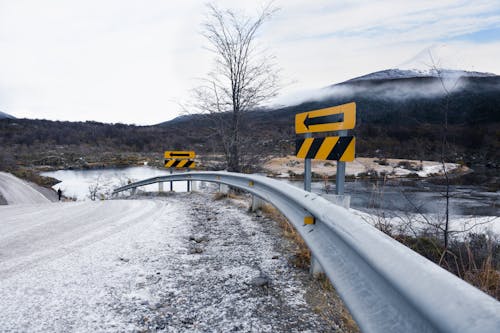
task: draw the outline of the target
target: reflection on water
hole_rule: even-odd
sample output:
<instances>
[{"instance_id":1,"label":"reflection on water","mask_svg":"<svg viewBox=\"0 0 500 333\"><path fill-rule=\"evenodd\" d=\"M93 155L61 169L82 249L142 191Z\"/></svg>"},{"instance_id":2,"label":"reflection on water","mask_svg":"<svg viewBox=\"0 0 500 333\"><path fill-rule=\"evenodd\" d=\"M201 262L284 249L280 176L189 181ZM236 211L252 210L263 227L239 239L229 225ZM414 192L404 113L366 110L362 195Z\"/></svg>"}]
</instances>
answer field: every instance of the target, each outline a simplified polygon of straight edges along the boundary
<instances>
[{"instance_id":1,"label":"reflection on water","mask_svg":"<svg viewBox=\"0 0 500 333\"><path fill-rule=\"evenodd\" d=\"M345 182L345 193L351 196L351 207L366 211L377 209L395 211L430 213L443 213L445 202L443 194L445 189L441 186L422 181L417 181L409 183L398 180L391 180L387 182L379 181L357 180L352 182ZM61 170L41 174L63 181L53 187L56 191L60 187L66 197L74 197L78 200L89 200L90 196L89 187L98 185L98 198L101 194L106 196L110 194L114 188L133 182L157 176L169 174L168 170L163 170L145 166L138 167L86 170ZM477 215L500 216L500 192L485 192L474 186L451 186L450 212L454 215ZM316 193L325 193L325 185L324 181L312 182L312 191ZM186 182L173 182L174 191L181 192L186 191ZM158 185L154 184L140 188L147 191L158 191ZM302 189L303 183L298 181L282 180ZM335 183L329 182L331 192L334 191ZM164 186L165 191L170 190L167 182Z\"/></svg>"},{"instance_id":2,"label":"reflection on water","mask_svg":"<svg viewBox=\"0 0 500 333\"><path fill-rule=\"evenodd\" d=\"M418 213L432 213L443 214L445 209L445 186L435 185L424 181L404 182L400 180L381 181L357 180L345 183L345 194L350 195L350 207L369 212L374 210L395 211ZM450 186L450 214L459 215L500 216L500 192L486 192L475 186ZM312 182L312 192L320 194L325 193L325 185L324 181ZM302 181L286 181L300 188L304 187ZM335 182L329 182L331 194L335 192Z\"/></svg>"}]
</instances>

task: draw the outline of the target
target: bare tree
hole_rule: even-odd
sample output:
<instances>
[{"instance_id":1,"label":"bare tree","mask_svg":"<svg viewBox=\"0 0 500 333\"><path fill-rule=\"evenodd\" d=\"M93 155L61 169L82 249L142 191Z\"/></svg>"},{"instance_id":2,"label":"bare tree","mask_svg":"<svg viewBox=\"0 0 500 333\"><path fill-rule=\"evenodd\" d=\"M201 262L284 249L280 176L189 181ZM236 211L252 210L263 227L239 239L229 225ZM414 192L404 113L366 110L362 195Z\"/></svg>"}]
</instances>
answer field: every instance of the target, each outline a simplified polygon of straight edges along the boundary
<instances>
[{"instance_id":1,"label":"bare tree","mask_svg":"<svg viewBox=\"0 0 500 333\"><path fill-rule=\"evenodd\" d=\"M92 201L95 201L97 196L97 194L101 187L100 184L100 176L98 176L95 180L95 182L89 185L88 188L89 192L89 196Z\"/></svg>"},{"instance_id":2,"label":"bare tree","mask_svg":"<svg viewBox=\"0 0 500 333\"><path fill-rule=\"evenodd\" d=\"M445 179L445 191L444 195L445 201L445 218L443 232L444 248L443 259L448 250L449 244L450 227L449 222L449 210L451 193L450 192L450 182L448 170L446 165L447 153L449 149L448 140L448 122L452 90L456 87L459 81L459 78L454 79L451 86L447 86L443 72L439 65L435 60L431 52L429 50L429 54L431 62L431 68L436 74L444 94L443 113L443 123L441 144L440 161L441 162Z\"/></svg>"},{"instance_id":3,"label":"bare tree","mask_svg":"<svg viewBox=\"0 0 500 333\"><path fill-rule=\"evenodd\" d=\"M278 72L272 58L256 46L256 38L258 30L273 14L276 10L269 5L263 8L261 12L254 18L238 15L233 11L220 9L213 4L208 4L208 17L203 26L203 35L209 43L209 49L215 56L215 67L203 81L202 85L194 90L196 102L195 111L210 115L209 119L213 121L213 129L221 141L227 164L227 170L237 172L241 171L241 127L242 115L246 112L254 109L259 105L270 98L276 96L278 88Z\"/></svg>"}]
</instances>

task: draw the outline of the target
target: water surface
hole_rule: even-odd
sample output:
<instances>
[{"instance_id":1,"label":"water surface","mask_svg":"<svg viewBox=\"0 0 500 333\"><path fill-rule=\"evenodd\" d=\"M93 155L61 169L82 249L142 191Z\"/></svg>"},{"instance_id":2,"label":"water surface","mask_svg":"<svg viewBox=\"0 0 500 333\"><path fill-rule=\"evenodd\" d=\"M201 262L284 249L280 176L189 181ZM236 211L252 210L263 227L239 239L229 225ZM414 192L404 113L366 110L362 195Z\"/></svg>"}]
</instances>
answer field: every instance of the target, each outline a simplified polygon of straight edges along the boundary
<instances>
[{"instance_id":1,"label":"water surface","mask_svg":"<svg viewBox=\"0 0 500 333\"><path fill-rule=\"evenodd\" d=\"M443 213L445 208L444 186L435 185L422 180L410 182L399 180L386 181L358 180L345 183L345 193L351 196L350 201L352 208L367 211L379 210L386 211L399 211L417 213ZM133 182L153 177L170 174L169 170L164 170L146 166L135 167L83 170L61 170L42 173L42 175L52 177L62 181L52 188L57 189L61 188L65 196L72 197L78 200L90 200L90 187L98 185L98 195L109 196L114 188ZM451 215L471 215L500 216L500 192L487 192L476 186L451 186L450 211ZM319 194L334 193L335 187L334 182L314 181L312 185L312 191ZM186 182L173 182L173 191L180 192L186 191ZM283 181L298 187L303 188L303 181L292 181L284 178ZM140 188L146 191L158 191L158 185L154 184ZM169 183L164 183L164 190L168 191L170 187Z\"/></svg>"},{"instance_id":2,"label":"water surface","mask_svg":"<svg viewBox=\"0 0 500 333\"><path fill-rule=\"evenodd\" d=\"M125 185L129 183L154 177L170 174L168 170L164 170L146 166L141 166L137 167L115 168L81 170L60 170L41 173L42 175L54 178L62 181L52 187L56 190L61 189L64 196L74 198L77 200L90 200L90 194L91 188L98 187L97 194L97 198L104 197L108 197L115 188ZM173 182L173 191L180 192L186 191L186 182ZM141 190L150 191L158 191L158 184L154 184L142 187ZM169 183L164 183L164 189L167 190L171 189Z\"/></svg>"}]
</instances>

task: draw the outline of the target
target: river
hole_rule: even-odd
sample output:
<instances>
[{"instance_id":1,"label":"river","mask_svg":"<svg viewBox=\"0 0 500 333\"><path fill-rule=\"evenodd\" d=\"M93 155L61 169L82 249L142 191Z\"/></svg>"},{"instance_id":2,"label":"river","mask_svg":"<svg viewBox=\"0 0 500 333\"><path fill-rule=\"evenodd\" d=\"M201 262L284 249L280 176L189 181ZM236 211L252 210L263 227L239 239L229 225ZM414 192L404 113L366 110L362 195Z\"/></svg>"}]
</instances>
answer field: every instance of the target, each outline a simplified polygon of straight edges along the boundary
<instances>
[{"instance_id":1,"label":"river","mask_svg":"<svg viewBox=\"0 0 500 333\"><path fill-rule=\"evenodd\" d=\"M432 184L424 180L406 181L398 179L388 181L358 180L346 182L345 187L345 193L351 196L350 202L352 208L368 212L375 210L412 212L413 213L443 213L445 204L444 193L444 186ZM107 197L114 188L136 181L157 176L169 174L169 171L146 166L136 167L82 170L61 170L41 173L42 175L52 177L62 181L54 186L56 190L60 188L65 196L80 200L90 200L90 194L89 187L98 186L98 196ZM457 215L500 216L500 192L488 192L477 186L463 185L459 186L451 186L450 214ZM327 188L323 181L312 182L312 191L319 194L324 194ZM174 191L179 192L186 191L186 182L173 182ZM142 189L148 191L158 191L158 185L150 185ZM301 181L282 180L298 187L303 186ZM335 183L328 182L329 192L333 194ZM167 182L164 187L165 192L170 189Z\"/></svg>"}]
</instances>

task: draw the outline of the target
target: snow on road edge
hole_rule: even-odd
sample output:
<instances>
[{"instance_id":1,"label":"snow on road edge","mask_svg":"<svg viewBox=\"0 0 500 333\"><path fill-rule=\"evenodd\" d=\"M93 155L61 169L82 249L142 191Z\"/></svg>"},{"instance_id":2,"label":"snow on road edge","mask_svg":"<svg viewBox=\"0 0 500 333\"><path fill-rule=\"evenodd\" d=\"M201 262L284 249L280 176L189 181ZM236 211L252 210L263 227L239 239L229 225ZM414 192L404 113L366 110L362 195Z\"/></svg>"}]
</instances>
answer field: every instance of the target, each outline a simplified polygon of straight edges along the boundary
<instances>
[{"instance_id":1,"label":"snow on road edge","mask_svg":"<svg viewBox=\"0 0 500 333\"><path fill-rule=\"evenodd\" d=\"M276 251L275 244L281 238L279 234L269 235L268 225L239 209L222 202L215 202L206 194L184 194L153 201L158 205L156 212L124 227L95 242L87 243L63 256L59 256L0 280L0 319L2 332L78 332L101 331L112 332L149 331L184 332L258 331L263 332L323 332L336 330L321 319L305 302L303 281L308 275L291 267L286 256ZM107 220L107 224L119 224L118 221ZM64 250L65 244L54 244Z\"/></svg>"},{"instance_id":2,"label":"snow on road edge","mask_svg":"<svg viewBox=\"0 0 500 333\"><path fill-rule=\"evenodd\" d=\"M4 172L0 172L0 193L9 205L16 204L26 204L47 203L51 201L44 196L44 195L32 187L27 183L11 174Z\"/></svg>"}]
</instances>

